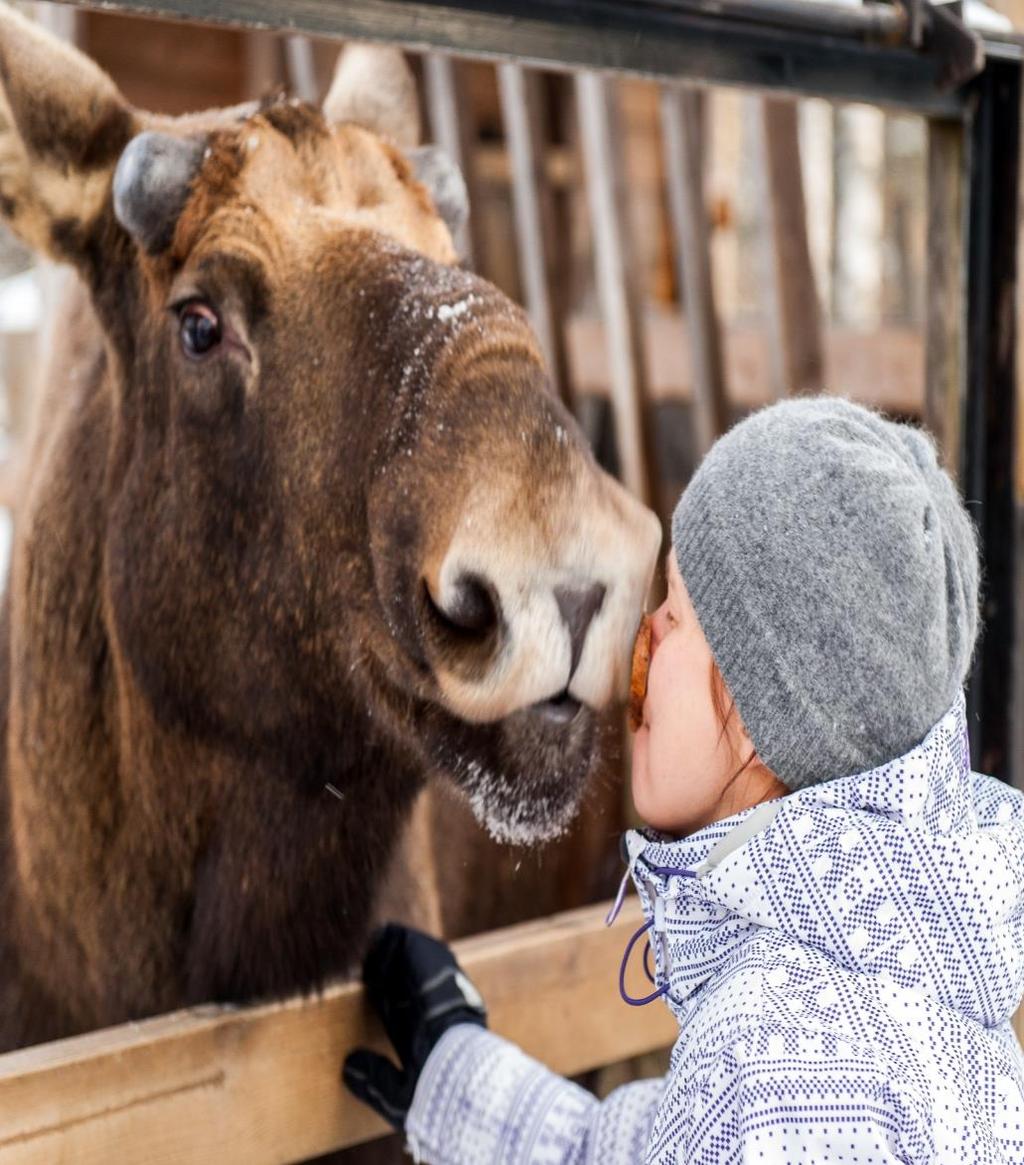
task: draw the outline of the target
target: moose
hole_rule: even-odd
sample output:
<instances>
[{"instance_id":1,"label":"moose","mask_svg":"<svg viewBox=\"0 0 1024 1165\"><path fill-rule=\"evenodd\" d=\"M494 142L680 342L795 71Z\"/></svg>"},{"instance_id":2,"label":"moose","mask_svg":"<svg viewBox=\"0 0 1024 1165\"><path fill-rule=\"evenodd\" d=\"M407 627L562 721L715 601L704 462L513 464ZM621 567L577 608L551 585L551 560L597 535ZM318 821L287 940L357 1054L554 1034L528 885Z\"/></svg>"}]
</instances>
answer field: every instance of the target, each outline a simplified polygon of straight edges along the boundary
<instances>
[{"instance_id":1,"label":"moose","mask_svg":"<svg viewBox=\"0 0 1024 1165\"><path fill-rule=\"evenodd\" d=\"M205 1001L245 1001L311 991L356 964L404 829L428 777L448 780L495 839L525 844L556 836L567 827L602 750L598 714L624 691L631 644L661 537L657 518L599 468L567 410L556 400L527 317L494 287L458 266L448 221L463 211L453 168L407 141L415 117L393 107L409 87L392 81L373 99L342 65L323 109L282 98L173 119L133 109L92 61L0 6L0 215L38 253L70 267L20 503L0 636L3 745L0 784L0 1051Z\"/></svg>"}]
</instances>

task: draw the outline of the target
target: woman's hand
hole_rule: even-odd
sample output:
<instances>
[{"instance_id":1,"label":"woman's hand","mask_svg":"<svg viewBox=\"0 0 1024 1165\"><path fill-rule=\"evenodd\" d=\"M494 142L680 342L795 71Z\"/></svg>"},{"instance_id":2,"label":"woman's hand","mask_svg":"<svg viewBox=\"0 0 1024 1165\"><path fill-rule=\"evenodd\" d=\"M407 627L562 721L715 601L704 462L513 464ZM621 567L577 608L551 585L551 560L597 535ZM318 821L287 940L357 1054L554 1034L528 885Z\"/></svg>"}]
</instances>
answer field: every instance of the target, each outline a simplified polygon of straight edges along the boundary
<instances>
[{"instance_id":1,"label":"woman's hand","mask_svg":"<svg viewBox=\"0 0 1024 1165\"><path fill-rule=\"evenodd\" d=\"M372 1107L397 1130L402 1132L418 1080L431 1051L449 1027L469 1023L487 1027L486 1009L478 992L460 968L451 950L442 942L412 928L391 924L374 933L363 966L363 978L369 1000L397 1053L401 1068L396 1068L392 1061L367 1049L356 1049L345 1059L342 1078L352 1094Z\"/></svg>"}]
</instances>

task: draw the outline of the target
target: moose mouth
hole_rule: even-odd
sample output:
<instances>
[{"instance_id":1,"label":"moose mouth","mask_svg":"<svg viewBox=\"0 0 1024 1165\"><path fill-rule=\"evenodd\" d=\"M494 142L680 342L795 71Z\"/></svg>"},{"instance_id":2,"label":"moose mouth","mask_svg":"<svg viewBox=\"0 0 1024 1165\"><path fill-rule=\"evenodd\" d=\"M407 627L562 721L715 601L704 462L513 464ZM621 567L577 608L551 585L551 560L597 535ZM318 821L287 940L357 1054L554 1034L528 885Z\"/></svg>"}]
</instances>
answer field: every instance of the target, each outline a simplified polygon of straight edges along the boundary
<instances>
[{"instance_id":1,"label":"moose mouth","mask_svg":"<svg viewBox=\"0 0 1024 1165\"><path fill-rule=\"evenodd\" d=\"M383 672L377 674L379 693L396 711L396 722L409 724L410 713L430 769L444 775L465 798L478 822L500 844L535 845L554 840L570 828L588 781L597 764L601 748L598 712L565 689L544 700L522 707L500 720L481 723L466 721L437 701L419 699L411 706L402 703Z\"/></svg>"},{"instance_id":2,"label":"moose mouth","mask_svg":"<svg viewBox=\"0 0 1024 1165\"><path fill-rule=\"evenodd\" d=\"M564 691L558 695L525 708L496 723L486 725L459 723L455 731L447 731L443 765L458 790L466 797L477 820L498 843L535 846L562 836L572 823L599 752L598 713Z\"/></svg>"},{"instance_id":3,"label":"moose mouth","mask_svg":"<svg viewBox=\"0 0 1024 1165\"><path fill-rule=\"evenodd\" d=\"M584 705L569 693L567 688L556 696L533 705L533 710L544 720L557 727L565 727L572 723L582 711Z\"/></svg>"}]
</instances>

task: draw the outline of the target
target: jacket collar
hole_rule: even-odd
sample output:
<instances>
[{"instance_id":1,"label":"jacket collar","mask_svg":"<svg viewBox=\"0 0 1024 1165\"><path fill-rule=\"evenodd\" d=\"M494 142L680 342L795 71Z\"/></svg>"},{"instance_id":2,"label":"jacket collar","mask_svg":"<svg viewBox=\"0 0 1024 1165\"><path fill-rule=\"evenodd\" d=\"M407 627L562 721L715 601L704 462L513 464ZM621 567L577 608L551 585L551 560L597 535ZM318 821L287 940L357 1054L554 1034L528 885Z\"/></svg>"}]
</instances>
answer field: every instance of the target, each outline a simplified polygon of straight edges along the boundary
<instances>
[{"instance_id":1,"label":"jacket collar","mask_svg":"<svg viewBox=\"0 0 1024 1165\"><path fill-rule=\"evenodd\" d=\"M684 1019L695 994L762 928L772 928L799 946L818 948L843 965L866 973L889 975L899 985L928 993L984 1023L997 1022L1012 1011L1024 990L1024 796L996 780L971 773L963 694L925 737L906 754L869 771L815 785L751 808L678 840L643 830L626 834L629 866L651 928L658 986L667 986L670 1006Z\"/></svg>"}]
</instances>

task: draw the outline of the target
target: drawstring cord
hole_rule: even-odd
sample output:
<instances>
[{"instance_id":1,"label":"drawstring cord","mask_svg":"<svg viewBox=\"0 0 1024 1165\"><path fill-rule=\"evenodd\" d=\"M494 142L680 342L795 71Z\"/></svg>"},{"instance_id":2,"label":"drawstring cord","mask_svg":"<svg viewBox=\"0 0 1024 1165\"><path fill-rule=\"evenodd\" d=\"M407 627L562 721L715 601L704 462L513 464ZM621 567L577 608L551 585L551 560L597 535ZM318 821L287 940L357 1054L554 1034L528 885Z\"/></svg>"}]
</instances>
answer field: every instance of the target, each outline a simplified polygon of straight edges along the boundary
<instances>
[{"instance_id":1,"label":"drawstring cord","mask_svg":"<svg viewBox=\"0 0 1024 1165\"><path fill-rule=\"evenodd\" d=\"M621 910L624 900L628 883L632 872L632 860L628 864L623 876L614 902L605 920L606 927L610 927L614 922Z\"/></svg>"},{"instance_id":2,"label":"drawstring cord","mask_svg":"<svg viewBox=\"0 0 1024 1165\"><path fill-rule=\"evenodd\" d=\"M619 978L619 986L620 994L624 1002L632 1006L644 1006L663 996L668 991L668 984L663 985L654 992L644 997L634 997L628 994L625 987L625 974L632 951L636 943L654 925L654 920L650 919L639 928L630 939L625 950L620 967ZM653 985L655 980L647 968L647 959L650 949L649 943L645 950L644 963L644 968Z\"/></svg>"},{"instance_id":3,"label":"drawstring cord","mask_svg":"<svg viewBox=\"0 0 1024 1165\"><path fill-rule=\"evenodd\" d=\"M656 980L655 975L649 964L651 953L651 946L649 941L644 948L643 959L643 970L652 986L656 984Z\"/></svg>"},{"instance_id":4,"label":"drawstring cord","mask_svg":"<svg viewBox=\"0 0 1024 1165\"><path fill-rule=\"evenodd\" d=\"M670 866L663 866L648 864L648 869L653 873L665 876L680 876L694 878L698 878L698 871L691 868Z\"/></svg>"},{"instance_id":5,"label":"drawstring cord","mask_svg":"<svg viewBox=\"0 0 1024 1165\"><path fill-rule=\"evenodd\" d=\"M663 931L663 911L655 910L656 917L648 920L634 933L627 943L620 966L619 987L621 997L625 1003L637 1007L644 1006L665 995L668 990L668 982L646 997L633 997L627 991L625 985L626 970L633 950L637 942L655 926L656 920L660 919L662 926L657 927L658 932ZM615 900L605 920L606 926L611 926L620 912L624 901L626 890L632 872L633 860L628 863ZM681 867L649 865L650 872L666 876L673 875L696 878L697 871ZM649 941L644 947L643 969L652 985L656 984L656 978L650 966L651 946ZM661 905L661 899L656 899L656 907Z\"/></svg>"}]
</instances>

